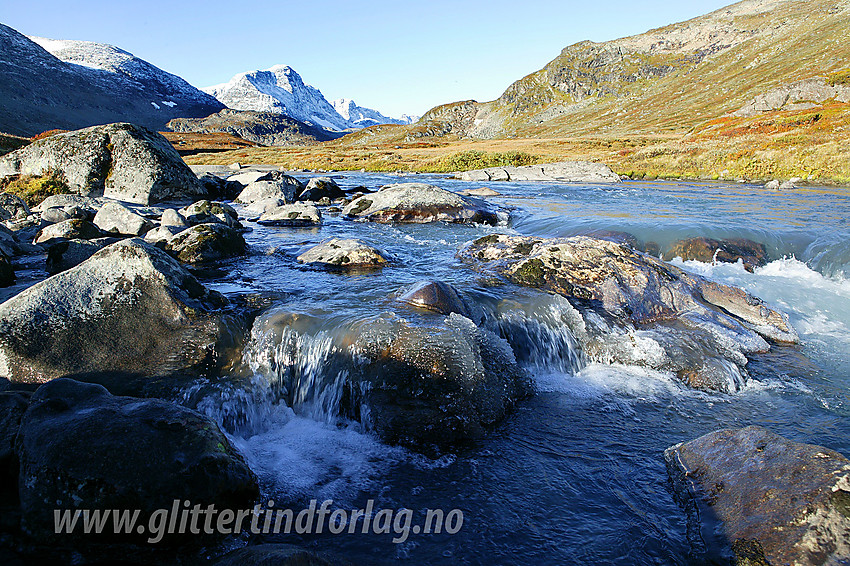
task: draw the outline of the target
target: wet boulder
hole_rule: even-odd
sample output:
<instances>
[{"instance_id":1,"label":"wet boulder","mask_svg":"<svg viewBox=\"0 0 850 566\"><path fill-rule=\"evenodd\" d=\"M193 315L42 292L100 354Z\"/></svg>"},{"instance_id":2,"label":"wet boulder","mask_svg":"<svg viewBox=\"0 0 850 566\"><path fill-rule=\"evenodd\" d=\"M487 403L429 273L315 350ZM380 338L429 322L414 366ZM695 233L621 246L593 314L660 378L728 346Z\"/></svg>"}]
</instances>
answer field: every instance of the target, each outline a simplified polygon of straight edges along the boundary
<instances>
[{"instance_id":1,"label":"wet boulder","mask_svg":"<svg viewBox=\"0 0 850 566\"><path fill-rule=\"evenodd\" d=\"M460 293L452 286L440 281L420 281L404 291L399 297L400 301L416 307L446 315L454 313L471 318L470 310Z\"/></svg>"},{"instance_id":2,"label":"wet boulder","mask_svg":"<svg viewBox=\"0 0 850 566\"><path fill-rule=\"evenodd\" d=\"M191 226L202 224L219 222L237 230L242 229L242 225L238 222L238 213L230 206L223 203L205 200L201 200L190 205L178 211L179 215ZM171 217L169 221L175 221Z\"/></svg>"},{"instance_id":3,"label":"wet boulder","mask_svg":"<svg viewBox=\"0 0 850 566\"><path fill-rule=\"evenodd\" d=\"M287 175L280 171L271 171L258 176L253 182L248 183L236 199L236 203L250 204L271 199L279 199L287 203L294 203L297 195L303 191L304 185L295 178Z\"/></svg>"},{"instance_id":4,"label":"wet boulder","mask_svg":"<svg viewBox=\"0 0 850 566\"><path fill-rule=\"evenodd\" d=\"M171 199L196 197L204 195L204 188L170 143L161 135L142 127L126 123L115 123L58 134L31 143L23 148L0 157L0 177L19 174L42 175L52 171L60 173L71 191L86 196L100 196L132 203L149 204Z\"/></svg>"},{"instance_id":5,"label":"wet boulder","mask_svg":"<svg viewBox=\"0 0 850 566\"><path fill-rule=\"evenodd\" d=\"M89 240L103 236L101 231L94 223L81 219L72 219L47 226L40 230L32 243L39 244L46 243L52 240L65 239L76 239Z\"/></svg>"},{"instance_id":6,"label":"wet boulder","mask_svg":"<svg viewBox=\"0 0 850 566\"><path fill-rule=\"evenodd\" d=\"M297 262L334 269L356 269L384 267L390 259L386 253L359 240L333 238L314 246L297 257Z\"/></svg>"},{"instance_id":7,"label":"wet boulder","mask_svg":"<svg viewBox=\"0 0 850 566\"><path fill-rule=\"evenodd\" d=\"M287 226L291 227L308 226L314 226L322 223L322 215L318 208L314 205L301 203L267 207L257 221L260 225L273 226Z\"/></svg>"},{"instance_id":8,"label":"wet boulder","mask_svg":"<svg viewBox=\"0 0 850 566\"><path fill-rule=\"evenodd\" d=\"M747 355L768 351L771 345L763 338L793 344L798 338L786 315L771 308L759 299L737 288L709 281L619 243L580 236L569 238L551 239L498 235L492 235L476 240L462 249L459 255L482 269L494 272L517 284L563 295L584 313L594 313L595 324L588 317L576 330L587 352L600 354L600 358L627 363L637 362L652 368L673 371L688 384L702 389L737 390L744 382L743 368L747 362ZM619 351L608 348L610 334L637 333L652 341L652 347Z\"/></svg>"},{"instance_id":9,"label":"wet boulder","mask_svg":"<svg viewBox=\"0 0 850 566\"><path fill-rule=\"evenodd\" d=\"M668 259L679 257L684 260L695 260L707 263L717 262L730 263L736 263L740 260L747 271L753 272L755 267L760 267L767 264L768 259L766 245L742 238L719 240L701 237L678 240L664 256Z\"/></svg>"},{"instance_id":10,"label":"wet boulder","mask_svg":"<svg viewBox=\"0 0 850 566\"><path fill-rule=\"evenodd\" d=\"M384 186L378 191L355 199L343 208L343 214L349 218L388 223L425 223L439 221L455 223L478 223L495 225L498 221L497 212L484 201L476 198L462 196L432 185L421 183L404 183Z\"/></svg>"},{"instance_id":11,"label":"wet boulder","mask_svg":"<svg viewBox=\"0 0 850 566\"><path fill-rule=\"evenodd\" d=\"M296 197L300 201L310 201L317 202L326 198L332 201L341 198L345 198L346 194L331 177L318 177L310 179L305 189Z\"/></svg>"},{"instance_id":12,"label":"wet boulder","mask_svg":"<svg viewBox=\"0 0 850 566\"><path fill-rule=\"evenodd\" d=\"M215 360L217 346L224 333L222 308L228 303L220 294L208 290L164 252L137 239L118 242L101 250L76 267L64 271L30 287L0 305L0 373L17 382L40 383L62 376L83 375L88 380L104 380L112 390L133 390L151 379L189 371Z\"/></svg>"},{"instance_id":13,"label":"wet boulder","mask_svg":"<svg viewBox=\"0 0 850 566\"><path fill-rule=\"evenodd\" d=\"M245 255L247 249L247 245L241 233L221 223L208 223L194 226L182 231L166 242L166 251L181 262L192 264L213 262L224 259Z\"/></svg>"},{"instance_id":14,"label":"wet boulder","mask_svg":"<svg viewBox=\"0 0 850 566\"><path fill-rule=\"evenodd\" d=\"M107 202L98 211L93 221L95 225L103 231L109 234L128 236L141 236L154 227L154 223L124 206L116 202Z\"/></svg>"},{"instance_id":15,"label":"wet boulder","mask_svg":"<svg viewBox=\"0 0 850 566\"><path fill-rule=\"evenodd\" d=\"M518 364L509 345L495 334L479 328L467 318L452 313L436 326L415 326L402 320L382 318L375 321L357 339L357 351L366 361L361 369L368 384L361 400L369 407L368 424L387 442L415 446L446 446L478 438L490 427L505 417L519 400L531 393L530 379Z\"/></svg>"},{"instance_id":16,"label":"wet boulder","mask_svg":"<svg viewBox=\"0 0 850 566\"><path fill-rule=\"evenodd\" d=\"M677 497L688 512L690 540L698 550L724 555L739 564L785 564L808 565L841 564L850 561L850 460L841 454L823 447L790 441L761 427L751 426L746 428L720 430L691 441L675 445L665 450L665 459ZM719 534L712 521L720 521ZM714 548L704 548L707 543Z\"/></svg>"},{"instance_id":17,"label":"wet boulder","mask_svg":"<svg viewBox=\"0 0 850 566\"><path fill-rule=\"evenodd\" d=\"M20 498L23 515L22 526L27 533L43 540L95 539L99 542L143 542L154 535L134 532L114 535L109 528L101 535L83 534L81 527L73 534L55 534L53 509L140 510L139 524L149 525L149 518L158 509L171 509L175 501L188 501L203 508L213 504L219 509L250 509L259 497L257 479L216 424L195 411L160 400L112 396L102 386L65 379L57 379L39 388L32 396L29 407L22 416L17 443L17 452L20 462ZM166 535L163 542L171 542L182 537Z\"/></svg>"}]
</instances>

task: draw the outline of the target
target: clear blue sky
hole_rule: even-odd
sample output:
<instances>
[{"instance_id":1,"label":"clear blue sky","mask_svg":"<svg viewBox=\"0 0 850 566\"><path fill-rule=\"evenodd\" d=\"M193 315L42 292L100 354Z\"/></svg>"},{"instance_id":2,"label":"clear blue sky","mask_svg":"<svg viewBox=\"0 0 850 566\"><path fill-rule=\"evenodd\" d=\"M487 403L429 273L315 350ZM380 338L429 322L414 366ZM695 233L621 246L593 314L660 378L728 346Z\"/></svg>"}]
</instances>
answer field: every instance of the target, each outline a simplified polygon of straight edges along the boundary
<instances>
[{"instance_id":1,"label":"clear blue sky","mask_svg":"<svg viewBox=\"0 0 850 566\"><path fill-rule=\"evenodd\" d=\"M686 2L619 0L575 1L539 0L381 0L366 2L331 0L276 1L268 0L143 0L30 0L26 2L5 2L0 14L0 21L25 34L60 39L78 39L114 44L200 87L225 82L236 73L284 64L296 69L307 83L319 88L329 100L345 97L388 114L419 114L436 105L461 99L491 100L497 98L510 83L542 67L566 46L582 40L603 41L631 35L707 13L730 3L726 0L690 0Z\"/></svg>"}]
</instances>

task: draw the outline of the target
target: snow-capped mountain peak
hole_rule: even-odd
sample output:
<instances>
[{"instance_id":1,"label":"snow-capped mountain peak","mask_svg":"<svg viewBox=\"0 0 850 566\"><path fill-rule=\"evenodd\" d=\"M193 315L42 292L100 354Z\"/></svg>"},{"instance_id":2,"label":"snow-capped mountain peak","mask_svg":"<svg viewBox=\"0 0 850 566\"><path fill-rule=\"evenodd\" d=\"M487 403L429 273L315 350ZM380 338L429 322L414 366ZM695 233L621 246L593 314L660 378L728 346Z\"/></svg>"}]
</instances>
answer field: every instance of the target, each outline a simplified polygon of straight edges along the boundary
<instances>
[{"instance_id":1,"label":"snow-capped mountain peak","mask_svg":"<svg viewBox=\"0 0 850 566\"><path fill-rule=\"evenodd\" d=\"M268 69L237 74L229 82L202 89L231 109L281 113L308 124L322 127L329 130L340 131L387 123L403 124L408 122L387 117L375 110L357 106L352 100L344 99L331 103L322 95L321 91L305 83L300 75L291 67L284 65L276 65Z\"/></svg>"}]
</instances>

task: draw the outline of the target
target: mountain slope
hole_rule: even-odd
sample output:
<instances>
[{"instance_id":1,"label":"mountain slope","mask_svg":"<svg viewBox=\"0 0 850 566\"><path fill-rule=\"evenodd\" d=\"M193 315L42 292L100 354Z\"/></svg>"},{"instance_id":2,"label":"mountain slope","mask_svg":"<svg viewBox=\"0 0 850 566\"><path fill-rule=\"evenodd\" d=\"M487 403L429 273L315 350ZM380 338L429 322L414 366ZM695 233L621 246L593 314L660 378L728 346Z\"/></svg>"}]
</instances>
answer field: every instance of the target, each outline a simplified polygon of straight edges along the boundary
<instances>
[{"instance_id":1,"label":"mountain slope","mask_svg":"<svg viewBox=\"0 0 850 566\"><path fill-rule=\"evenodd\" d=\"M429 123L433 131L476 139L508 137L563 137L581 135L617 136L685 132L705 121L737 110L750 100L781 85L818 76L825 77L850 67L850 2L835 0L747 0L700 17L635 36L602 43L583 42L567 47L550 64L510 85L498 100L481 104L458 103L433 109L424 116L420 124Z\"/></svg>"},{"instance_id":2,"label":"mountain slope","mask_svg":"<svg viewBox=\"0 0 850 566\"><path fill-rule=\"evenodd\" d=\"M180 79L114 47L101 44L40 40L63 57L68 55L70 62L63 61L40 45L13 29L0 23L0 130L11 134L29 136L54 128L75 129L97 124L128 121L159 130L171 119L178 117L201 117L220 110L223 106L214 99L195 89Z\"/></svg>"},{"instance_id":3,"label":"mountain slope","mask_svg":"<svg viewBox=\"0 0 850 566\"><path fill-rule=\"evenodd\" d=\"M173 120L168 123L168 128L174 132L207 134L216 133L227 133L266 146L306 145L338 138L343 134L308 125L283 114L268 112L244 111L226 109L205 118L191 119L182 118Z\"/></svg>"}]
</instances>

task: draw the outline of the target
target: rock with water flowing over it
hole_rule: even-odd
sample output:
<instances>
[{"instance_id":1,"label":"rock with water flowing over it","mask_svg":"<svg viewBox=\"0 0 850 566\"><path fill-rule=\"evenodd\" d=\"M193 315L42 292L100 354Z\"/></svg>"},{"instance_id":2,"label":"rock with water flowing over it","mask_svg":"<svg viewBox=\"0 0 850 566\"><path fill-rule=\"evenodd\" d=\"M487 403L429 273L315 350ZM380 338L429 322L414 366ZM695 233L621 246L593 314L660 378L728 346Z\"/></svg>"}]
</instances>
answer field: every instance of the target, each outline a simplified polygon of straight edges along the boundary
<instances>
[{"instance_id":1,"label":"rock with water flowing over it","mask_svg":"<svg viewBox=\"0 0 850 566\"><path fill-rule=\"evenodd\" d=\"M386 253L359 240L332 238L313 247L298 256L297 262L334 269L347 269L378 268L388 264L389 258Z\"/></svg>"},{"instance_id":2,"label":"rock with water flowing over it","mask_svg":"<svg viewBox=\"0 0 850 566\"><path fill-rule=\"evenodd\" d=\"M222 309L228 303L220 294L208 290L166 253L138 239L120 241L103 249L81 264L32 286L0 305L0 374L18 382L45 382L58 377L80 375L88 381L101 381L115 391L132 391L147 384L150 379L187 372L214 361L218 345L224 334Z\"/></svg>"},{"instance_id":3,"label":"rock with water flowing over it","mask_svg":"<svg viewBox=\"0 0 850 566\"><path fill-rule=\"evenodd\" d=\"M689 539L698 547L715 542L719 549L699 549L731 554L735 562L741 564L795 564L800 566L850 563L850 461L841 454L823 447L791 441L761 427L751 426L746 428L720 430L691 441L675 445L665 450L665 459L677 496L689 514ZM719 537L711 520L720 520L722 532Z\"/></svg>"},{"instance_id":4,"label":"rock with water flowing over it","mask_svg":"<svg viewBox=\"0 0 850 566\"><path fill-rule=\"evenodd\" d=\"M343 214L349 218L388 223L425 223L439 221L455 223L477 223L495 225L498 221L498 216L495 210L482 200L476 198L462 196L432 185L421 183L404 183L384 186L379 191L362 196L354 200L343 209Z\"/></svg>"},{"instance_id":5,"label":"rock with water flowing over it","mask_svg":"<svg viewBox=\"0 0 850 566\"><path fill-rule=\"evenodd\" d=\"M738 288L708 281L622 244L588 237L551 239L498 235L491 235L472 242L460 252L461 257L486 270L494 271L515 283L559 294L568 298L585 313L598 313L575 329L585 351L594 359L641 365L674 372L689 385L702 389L737 390L743 385L747 354L766 352L771 348L763 337L779 342L795 343L798 338L786 315L771 308L762 301ZM610 347L613 334L631 334L636 330L648 341L641 349Z\"/></svg>"},{"instance_id":6,"label":"rock with water flowing over it","mask_svg":"<svg viewBox=\"0 0 850 566\"><path fill-rule=\"evenodd\" d=\"M346 197L345 192L341 189L333 179L329 177L318 177L310 179L305 189L297 197L299 201L312 201L316 202L326 198L332 200Z\"/></svg>"},{"instance_id":7,"label":"rock with water flowing over it","mask_svg":"<svg viewBox=\"0 0 850 566\"><path fill-rule=\"evenodd\" d=\"M257 221L260 225L271 226L283 226L287 227L312 226L318 225L322 223L322 217L321 213L317 207L313 205L304 203L294 203L267 207Z\"/></svg>"},{"instance_id":8,"label":"rock with water flowing over it","mask_svg":"<svg viewBox=\"0 0 850 566\"><path fill-rule=\"evenodd\" d=\"M760 267L767 264L768 257L765 245L748 239L741 238L718 240L702 237L681 240L675 243L665 255L668 260L678 257L684 260L695 260L708 263L713 262L736 263L740 260L747 271L753 272L755 267Z\"/></svg>"},{"instance_id":9,"label":"rock with water flowing over it","mask_svg":"<svg viewBox=\"0 0 850 566\"><path fill-rule=\"evenodd\" d=\"M259 175L256 180L250 182L238 196L235 202L243 204L249 204L272 199L279 199L287 203L293 203L300 192L304 190L304 185L298 180L279 171L272 171Z\"/></svg>"},{"instance_id":10,"label":"rock with water flowing over it","mask_svg":"<svg viewBox=\"0 0 850 566\"><path fill-rule=\"evenodd\" d=\"M466 181L547 181L601 183L620 183L620 177L605 164L583 161L567 161L554 163L513 167L514 166L497 167L468 171L458 174L457 178Z\"/></svg>"},{"instance_id":11,"label":"rock with water flowing over it","mask_svg":"<svg viewBox=\"0 0 850 566\"><path fill-rule=\"evenodd\" d=\"M420 281L408 288L399 296L399 300L413 306L446 315L455 313L472 319L468 305L461 295L452 285L439 281Z\"/></svg>"},{"instance_id":12,"label":"rock with water flowing over it","mask_svg":"<svg viewBox=\"0 0 850 566\"><path fill-rule=\"evenodd\" d=\"M506 416L517 402L531 393L530 379L517 363L510 346L495 334L479 328L467 318L452 313L437 326L414 326L402 320L384 318L372 321L356 341L358 354L367 360L362 370L369 385L363 394L363 401L369 408L368 424L387 442L415 446L447 446L479 437L490 427Z\"/></svg>"},{"instance_id":13,"label":"rock with water flowing over it","mask_svg":"<svg viewBox=\"0 0 850 566\"><path fill-rule=\"evenodd\" d=\"M172 238L167 240L166 251L181 262L192 264L207 263L224 259L246 255L247 245L241 233L221 223L208 223L194 226L181 231Z\"/></svg>"},{"instance_id":14,"label":"rock with water flowing over it","mask_svg":"<svg viewBox=\"0 0 850 566\"><path fill-rule=\"evenodd\" d=\"M41 175L58 171L73 192L91 196L104 196L112 199L141 204L150 204L170 199L198 197L204 195L204 188L170 143L159 134L133 124L115 123L54 135L34 142L16 151L0 157L0 177L19 174Z\"/></svg>"},{"instance_id":15,"label":"rock with water flowing over it","mask_svg":"<svg viewBox=\"0 0 850 566\"><path fill-rule=\"evenodd\" d=\"M103 231L110 234L128 236L141 236L154 227L154 223L117 202L106 202L97 213L93 221L95 225Z\"/></svg>"},{"instance_id":16,"label":"rock with water flowing over it","mask_svg":"<svg viewBox=\"0 0 850 566\"><path fill-rule=\"evenodd\" d=\"M182 217L190 226L201 224L219 222L237 230L243 229L238 220L238 213L230 206L223 203L206 200L201 200L190 205L178 211L178 217L170 216L168 221L175 225L177 220Z\"/></svg>"},{"instance_id":17,"label":"rock with water flowing over it","mask_svg":"<svg viewBox=\"0 0 850 566\"><path fill-rule=\"evenodd\" d=\"M81 219L72 219L47 226L39 231L32 243L40 244L59 239L79 239L88 240L103 237L101 230L94 223Z\"/></svg>"},{"instance_id":18,"label":"rock with water flowing over it","mask_svg":"<svg viewBox=\"0 0 850 566\"><path fill-rule=\"evenodd\" d=\"M170 509L175 499L204 507L214 505L220 509L250 509L259 497L258 480L216 424L195 411L160 400L112 396L102 386L59 378L42 386L33 395L21 421L17 444L20 467L20 497L24 530L32 536L49 540L74 538L67 534L56 535L54 528L54 509L117 509L140 510L140 524L146 524L156 509ZM152 534L114 534L108 528L98 542L143 542ZM196 538L201 535L166 536L163 542L188 541L189 536ZM88 537L89 541L98 535L83 534L81 529L76 532L77 539Z\"/></svg>"}]
</instances>

